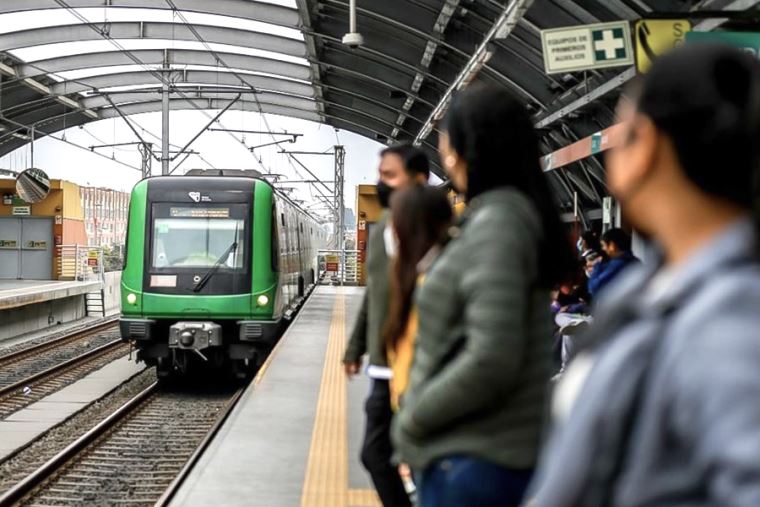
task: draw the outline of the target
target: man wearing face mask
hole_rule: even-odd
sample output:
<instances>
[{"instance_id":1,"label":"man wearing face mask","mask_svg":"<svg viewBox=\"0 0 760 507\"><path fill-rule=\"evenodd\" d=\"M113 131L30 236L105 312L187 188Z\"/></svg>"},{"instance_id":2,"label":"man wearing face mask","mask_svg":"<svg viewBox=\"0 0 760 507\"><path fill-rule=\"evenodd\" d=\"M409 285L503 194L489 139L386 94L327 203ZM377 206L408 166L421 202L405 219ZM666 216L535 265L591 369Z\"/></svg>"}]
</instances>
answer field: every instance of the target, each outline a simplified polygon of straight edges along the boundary
<instances>
[{"instance_id":1,"label":"man wearing face mask","mask_svg":"<svg viewBox=\"0 0 760 507\"><path fill-rule=\"evenodd\" d=\"M367 287L360 312L346 350L343 361L346 374L349 378L359 373L364 353L370 354L367 372L372 382L372 387L365 405L366 418L366 428L361 458L363 464L370 474L383 506L411 506L410 501L396 467L391 462L392 451L389 432L392 415L388 380L391 374L386 361L382 331L388 311L389 286L389 258L394 252L393 234L388 225L387 212L385 210L369 236L366 261ZM419 149L408 143L403 143L384 149L381 153L377 191L381 206L387 210L391 193L396 190L417 184L426 185L429 175L429 164L427 156Z\"/></svg>"}]
</instances>

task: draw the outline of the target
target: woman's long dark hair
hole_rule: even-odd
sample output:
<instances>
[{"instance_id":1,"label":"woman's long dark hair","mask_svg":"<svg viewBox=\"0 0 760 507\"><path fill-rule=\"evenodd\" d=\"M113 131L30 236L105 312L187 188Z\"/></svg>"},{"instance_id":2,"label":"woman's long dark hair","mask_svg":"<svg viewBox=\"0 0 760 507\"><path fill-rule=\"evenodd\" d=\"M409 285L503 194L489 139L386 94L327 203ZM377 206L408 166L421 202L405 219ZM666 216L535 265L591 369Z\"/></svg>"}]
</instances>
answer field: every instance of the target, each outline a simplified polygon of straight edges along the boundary
<instances>
[{"instance_id":1,"label":"woman's long dark hair","mask_svg":"<svg viewBox=\"0 0 760 507\"><path fill-rule=\"evenodd\" d=\"M568 237L559 217L547 180L540 167L538 143L534 129L525 107L504 89L475 83L453 98L442 128L448 135L451 146L467 164L467 186L466 197L468 201L489 190L501 187L512 187L521 192L531 200L541 218L543 238L539 247L538 271L540 286L549 287L566 279L575 267L575 259Z\"/></svg>"},{"instance_id":2,"label":"woman's long dark hair","mask_svg":"<svg viewBox=\"0 0 760 507\"><path fill-rule=\"evenodd\" d=\"M398 239L398 251L392 265L390 287L390 307L383 331L383 338L388 347L394 347L405 329L412 305L412 299L418 277L417 266L428 251L436 244L442 244L445 240L453 215L445 192L435 188L415 185L409 188L394 192L391 197L391 221Z\"/></svg>"}]
</instances>

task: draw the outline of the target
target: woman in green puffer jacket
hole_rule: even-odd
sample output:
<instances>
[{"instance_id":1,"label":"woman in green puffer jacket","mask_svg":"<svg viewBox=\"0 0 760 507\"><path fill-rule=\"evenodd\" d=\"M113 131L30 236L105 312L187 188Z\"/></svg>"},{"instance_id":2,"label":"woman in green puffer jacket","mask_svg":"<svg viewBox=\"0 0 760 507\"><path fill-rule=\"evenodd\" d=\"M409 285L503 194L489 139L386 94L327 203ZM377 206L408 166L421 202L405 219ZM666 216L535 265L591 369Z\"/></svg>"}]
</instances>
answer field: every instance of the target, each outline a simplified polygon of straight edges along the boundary
<instances>
[{"instance_id":1,"label":"woman in green puffer jacket","mask_svg":"<svg viewBox=\"0 0 760 507\"><path fill-rule=\"evenodd\" d=\"M426 281L416 295L419 325L409 387L393 425L392 437L400 460L409 464L416 473L422 506L519 505L536 463L550 373L551 326L549 289L574 268L574 258L540 165L537 140L525 108L504 90L473 85L453 99L439 139L440 158L455 188L466 197L468 207L452 240L428 272Z\"/></svg>"}]
</instances>

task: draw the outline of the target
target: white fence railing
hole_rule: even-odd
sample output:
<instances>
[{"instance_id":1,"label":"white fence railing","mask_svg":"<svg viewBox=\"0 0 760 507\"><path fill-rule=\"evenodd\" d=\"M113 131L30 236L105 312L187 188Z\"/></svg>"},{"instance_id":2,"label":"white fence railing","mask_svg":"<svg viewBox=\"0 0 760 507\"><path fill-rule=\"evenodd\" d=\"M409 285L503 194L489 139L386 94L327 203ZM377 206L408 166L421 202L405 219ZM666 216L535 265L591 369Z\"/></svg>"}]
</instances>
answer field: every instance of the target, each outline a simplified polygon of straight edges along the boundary
<instances>
[{"instance_id":1,"label":"white fence railing","mask_svg":"<svg viewBox=\"0 0 760 507\"><path fill-rule=\"evenodd\" d=\"M95 246L73 245L60 245L56 247L56 267L58 279L63 280L90 281L104 281L104 272L105 270L103 248Z\"/></svg>"},{"instance_id":2,"label":"white fence railing","mask_svg":"<svg viewBox=\"0 0 760 507\"><path fill-rule=\"evenodd\" d=\"M359 265L358 261L359 255L359 250L319 250L318 254L319 264L319 279L321 284L342 285L357 285L359 280Z\"/></svg>"}]
</instances>

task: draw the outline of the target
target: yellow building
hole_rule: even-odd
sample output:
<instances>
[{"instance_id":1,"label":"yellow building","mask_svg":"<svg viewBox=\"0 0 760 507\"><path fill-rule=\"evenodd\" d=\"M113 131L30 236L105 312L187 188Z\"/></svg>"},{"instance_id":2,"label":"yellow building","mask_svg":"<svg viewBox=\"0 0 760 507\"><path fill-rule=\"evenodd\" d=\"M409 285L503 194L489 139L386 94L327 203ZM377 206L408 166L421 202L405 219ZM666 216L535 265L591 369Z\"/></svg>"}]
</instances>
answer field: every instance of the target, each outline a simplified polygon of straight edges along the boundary
<instances>
[{"instance_id":1,"label":"yellow building","mask_svg":"<svg viewBox=\"0 0 760 507\"><path fill-rule=\"evenodd\" d=\"M87 245L83 211L81 203L79 186L73 183L61 180L50 180L50 193L41 202L34 204L26 203L17 196L14 179L0 179L0 193L2 197L0 204L0 278L21 279L57 279L58 245Z\"/></svg>"},{"instance_id":2,"label":"yellow building","mask_svg":"<svg viewBox=\"0 0 760 507\"><path fill-rule=\"evenodd\" d=\"M356 206L357 220L356 243L356 247L359 252L358 257L358 277L360 285L366 285L366 278L365 267L367 247L371 229L380 218L382 211L377 195L376 185L358 185L356 192L357 199Z\"/></svg>"}]
</instances>

